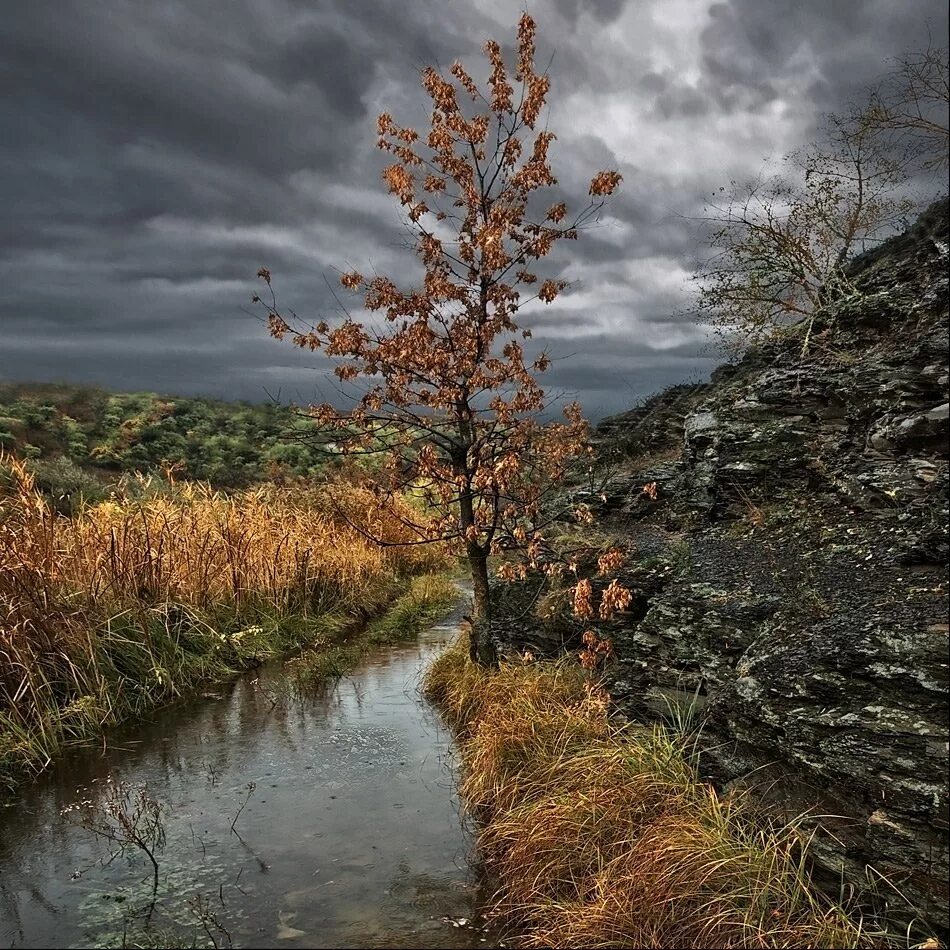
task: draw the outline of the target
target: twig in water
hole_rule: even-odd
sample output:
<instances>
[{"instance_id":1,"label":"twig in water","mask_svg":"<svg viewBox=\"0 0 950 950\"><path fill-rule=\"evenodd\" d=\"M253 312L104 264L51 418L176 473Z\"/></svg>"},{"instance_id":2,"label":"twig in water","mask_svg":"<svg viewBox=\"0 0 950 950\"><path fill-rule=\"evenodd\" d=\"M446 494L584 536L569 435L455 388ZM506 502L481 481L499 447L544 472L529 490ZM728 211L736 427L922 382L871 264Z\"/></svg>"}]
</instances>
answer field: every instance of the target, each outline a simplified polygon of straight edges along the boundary
<instances>
[{"instance_id":1,"label":"twig in water","mask_svg":"<svg viewBox=\"0 0 950 950\"><path fill-rule=\"evenodd\" d=\"M209 903L201 895L197 896L188 902L194 915L200 923L212 945L217 950L222 946L228 948L232 947L232 940L229 931L224 927L210 908ZM223 945L219 942L218 937L223 937L224 941Z\"/></svg>"},{"instance_id":2,"label":"twig in water","mask_svg":"<svg viewBox=\"0 0 950 950\"><path fill-rule=\"evenodd\" d=\"M250 799L256 788L256 783L252 781L246 784L247 794L245 800L241 805L233 819L230 826L231 832L240 836L235 827L240 816L248 804Z\"/></svg>"},{"instance_id":3,"label":"twig in water","mask_svg":"<svg viewBox=\"0 0 950 950\"><path fill-rule=\"evenodd\" d=\"M104 801L96 802L89 800L69 806L62 813L64 817L116 846L109 863L119 855L137 849L145 855L152 867L152 892L146 918L150 920L156 904L159 881L159 866L156 854L164 848L166 841L164 822L165 808L163 803L151 797L146 783L137 788L124 783L110 784L109 791ZM72 818L72 812L80 812L79 819Z\"/></svg>"}]
</instances>

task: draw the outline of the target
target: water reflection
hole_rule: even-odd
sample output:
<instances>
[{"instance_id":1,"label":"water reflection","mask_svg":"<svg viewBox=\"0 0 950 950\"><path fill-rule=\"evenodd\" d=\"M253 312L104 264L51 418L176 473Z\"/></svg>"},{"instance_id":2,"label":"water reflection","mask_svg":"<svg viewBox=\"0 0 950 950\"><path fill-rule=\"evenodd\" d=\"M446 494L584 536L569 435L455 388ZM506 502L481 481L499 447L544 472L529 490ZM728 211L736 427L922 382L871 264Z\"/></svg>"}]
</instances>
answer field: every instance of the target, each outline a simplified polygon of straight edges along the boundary
<instances>
[{"instance_id":1,"label":"water reflection","mask_svg":"<svg viewBox=\"0 0 950 950\"><path fill-rule=\"evenodd\" d=\"M61 817L64 809L81 799L100 800L110 782L147 783L151 796L168 803L167 844L160 857L160 897L153 922L162 946L173 939L225 945L224 930L238 947L481 947L494 945L481 931L451 923L474 918L476 891L469 865L470 841L459 818L452 787L450 740L433 713L417 701L420 669L454 634L454 617L407 646L377 651L336 688L299 700L271 701L262 685L280 688L280 664L263 668L199 700L161 712L151 724L118 734L107 750L72 755L0 816L0 945L16 947L122 946L123 932L141 926L134 913L147 901L151 876L141 853L122 854L112 859L100 840Z\"/></svg>"}]
</instances>

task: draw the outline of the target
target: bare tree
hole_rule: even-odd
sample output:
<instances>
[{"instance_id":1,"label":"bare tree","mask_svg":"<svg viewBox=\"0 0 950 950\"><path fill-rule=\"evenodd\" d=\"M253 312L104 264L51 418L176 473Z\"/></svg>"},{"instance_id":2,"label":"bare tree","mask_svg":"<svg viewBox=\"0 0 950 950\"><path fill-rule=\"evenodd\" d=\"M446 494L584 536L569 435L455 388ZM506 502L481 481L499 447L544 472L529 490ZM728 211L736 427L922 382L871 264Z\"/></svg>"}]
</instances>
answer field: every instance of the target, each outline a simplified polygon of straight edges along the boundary
<instances>
[{"instance_id":1,"label":"bare tree","mask_svg":"<svg viewBox=\"0 0 950 950\"><path fill-rule=\"evenodd\" d=\"M948 63L948 47L937 47L931 42L925 50L896 58L892 72L873 89L869 106L865 111L865 119L871 131L892 141L901 150L913 150L923 167L934 170L947 168L950 150L950 67Z\"/></svg>"},{"instance_id":2,"label":"bare tree","mask_svg":"<svg viewBox=\"0 0 950 950\"><path fill-rule=\"evenodd\" d=\"M914 206L905 189L910 152L891 148L868 118L870 107L854 113L827 116L821 139L805 149L786 156L778 172L747 183L731 182L707 206L704 218L713 252L695 275L697 313L702 321L712 324L728 344L742 347L780 331L802 327L804 352L808 348L814 313L831 301L856 291L846 272L849 258L891 234Z\"/></svg>"}]
</instances>

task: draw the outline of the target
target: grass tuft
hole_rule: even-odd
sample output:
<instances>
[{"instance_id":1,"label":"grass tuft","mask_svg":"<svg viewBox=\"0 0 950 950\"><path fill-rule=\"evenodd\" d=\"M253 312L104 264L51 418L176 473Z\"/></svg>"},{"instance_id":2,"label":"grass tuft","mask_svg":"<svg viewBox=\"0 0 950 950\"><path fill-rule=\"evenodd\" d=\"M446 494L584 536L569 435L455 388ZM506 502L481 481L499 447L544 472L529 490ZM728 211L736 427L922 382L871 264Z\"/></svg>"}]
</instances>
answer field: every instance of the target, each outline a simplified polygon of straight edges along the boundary
<instances>
[{"instance_id":1,"label":"grass tuft","mask_svg":"<svg viewBox=\"0 0 950 950\"><path fill-rule=\"evenodd\" d=\"M427 673L424 690L459 736L463 770L460 798L480 822L479 846L488 871L498 883L491 914L528 947L880 947L880 935L867 932L859 919L814 889L807 872L808 837L801 820L781 822L756 810L742 794L722 795L695 775L688 738L668 727L640 727L613 719L607 695L572 662L507 664L490 671L469 663L461 643L437 659Z\"/></svg>"},{"instance_id":2,"label":"grass tuft","mask_svg":"<svg viewBox=\"0 0 950 950\"><path fill-rule=\"evenodd\" d=\"M409 580L407 589L383 615L352 636L344 639L341 631L340 643L324 637L287 664L298 691L303 693L323 686L346 675L359 661L366 651L373 646L388 645L411 640L446 613L458 601L459 591L449 575L420 575Z\"/></svg>"},{"instance_id":3,"label":"grass tuft","mask_svg":"<svg viewBox=\"0 0 950 950\"><path fill-rule=\"evenodd\" d=\"M367 638L371 644L386 645L411 640L427 627L439 620L459 599L459 590L449 575L442 574L425 574L410 579L408 588L382 617L369 623Z\"/></svg>"}]
</instances>

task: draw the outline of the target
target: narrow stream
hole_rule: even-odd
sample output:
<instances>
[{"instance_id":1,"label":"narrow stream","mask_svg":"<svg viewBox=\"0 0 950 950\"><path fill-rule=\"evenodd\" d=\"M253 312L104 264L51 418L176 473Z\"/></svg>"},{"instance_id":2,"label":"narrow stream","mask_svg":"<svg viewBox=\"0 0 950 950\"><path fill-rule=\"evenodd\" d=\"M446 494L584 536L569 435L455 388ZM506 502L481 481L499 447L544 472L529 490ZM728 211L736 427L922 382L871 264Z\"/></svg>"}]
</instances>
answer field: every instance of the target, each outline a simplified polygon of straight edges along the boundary
<instances>
[{"instance_id":1,"label":"narrow stream","mask_svg":"<svg viewBox=\"0 0 950 950\"><path fill-rule=\"evenodd\" d=\"M183 945L252 947L489 947L499 945L474 922L478 886L470 866L471 840L460 819L454 791L451 737L417 695L422 669L456 634L460 610L409 645L376 649L337 686L303 700L283 693L283 664L271 664L199 698L162 710L150 723L114 735L107 749L72 754L0 814L0 947L169 946L173 937ZM165 805L165 846L156 854L159 864L158 900L144 936L144 918L152 890L152 869L145 855L133 847L110 860L110 844L76 822L83 812L62 813L78 801L106 801L116 783L148 788L148 794Z\"/></svg>"}]
</instances>

